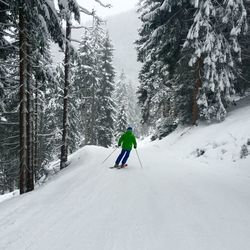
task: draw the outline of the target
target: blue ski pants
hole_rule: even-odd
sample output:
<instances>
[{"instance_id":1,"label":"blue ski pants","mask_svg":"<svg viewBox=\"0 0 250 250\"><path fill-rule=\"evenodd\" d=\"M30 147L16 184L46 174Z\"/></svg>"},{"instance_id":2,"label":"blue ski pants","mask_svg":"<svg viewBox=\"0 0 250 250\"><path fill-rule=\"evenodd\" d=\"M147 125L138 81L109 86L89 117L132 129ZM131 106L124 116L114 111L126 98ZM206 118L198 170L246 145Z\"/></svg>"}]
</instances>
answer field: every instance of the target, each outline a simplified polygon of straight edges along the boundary
<instances>
[{"instance_id":1,"label":"blue ski pants","mask_svg":"<svg viewBox=\"0 0 250 250\"><path fill-rule=\"evenodd\" d=\"M116 163L118 166L121 160L122 160L122 164L125 164L127 160L129 157L131 150L127 150L123 149L122 150L115 163Z\"/></svg>"}]
</instances>

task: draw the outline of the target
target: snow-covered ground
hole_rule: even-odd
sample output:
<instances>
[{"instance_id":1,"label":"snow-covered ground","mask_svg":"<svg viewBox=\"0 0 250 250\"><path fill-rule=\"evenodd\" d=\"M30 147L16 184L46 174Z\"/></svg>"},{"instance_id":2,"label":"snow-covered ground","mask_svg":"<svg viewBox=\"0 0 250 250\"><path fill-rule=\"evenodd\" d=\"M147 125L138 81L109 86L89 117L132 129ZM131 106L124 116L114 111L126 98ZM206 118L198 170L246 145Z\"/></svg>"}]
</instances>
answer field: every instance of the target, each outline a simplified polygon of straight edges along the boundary
<instances>
[{"instance_id":1,"label":"snow-covered ground","mask_svg":"<svg viewBox=\"0 0 250 250\"><path fill-rule=\"evenodd\" d=\"M0 195L0 203L9 199L13 198L14 196L18 196L19 194L19 190L15 190L15 191L7 193L8 194Z\"/></svg>"},{"instance_id":2,"label":"snow-covered ground","mask_svg":"<svg viewBox=\"0 0 250 250\"><path fill-rule=\"evenodd\" d=\"M246 144L250 136L250 106L240 108L231 112L223 123L180 129L160 141L139 143L138 151L144 168L140 167L135 150L131 154L127 168L119 170L109 168L113 163L119 151L116 151L107 162L101 164L102 160L113 150L94 146L85 147L73 154L70 158L71 165L33 192L4 201L0 205L0 250L165 250L250 250L250 155L240 158L242 144L250 151L250 145Z\"/></svg>"}]
</instances>

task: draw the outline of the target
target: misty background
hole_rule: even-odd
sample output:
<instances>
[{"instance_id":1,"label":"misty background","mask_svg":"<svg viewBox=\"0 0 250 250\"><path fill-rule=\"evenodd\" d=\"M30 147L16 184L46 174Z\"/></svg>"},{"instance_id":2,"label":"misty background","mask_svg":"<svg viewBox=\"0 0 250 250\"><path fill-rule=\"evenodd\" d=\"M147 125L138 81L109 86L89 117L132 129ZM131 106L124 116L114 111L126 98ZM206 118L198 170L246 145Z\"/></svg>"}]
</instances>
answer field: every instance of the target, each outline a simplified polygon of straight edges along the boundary
<instances>
[{"instance_id":1,"label":"misty background","mask_svg":"<svg viewBox=\"0 0 250 250\"><path fill-rule=\"evenodd\" d=\"M132 83L134 86L138 86L138 75L140 68L140 64L137 60L137 56L134 43L138 36L138 29L140 26L140 21L137 14L135 9L127 11L105 18L106 22L106 27L109 33L112 43L114 47L114 57L113 64L116 70L117 76L123 71L127 77ZM64 55L59 49L56 45L52 45L52 55L55 63L62 62ZM84 33L84 29L72 29L72 39L80 41ZM91 20L83 24L91 27ZM78 43L73 43L75 48L77 49L79 45Z\"/></svg>"}]
</instances>

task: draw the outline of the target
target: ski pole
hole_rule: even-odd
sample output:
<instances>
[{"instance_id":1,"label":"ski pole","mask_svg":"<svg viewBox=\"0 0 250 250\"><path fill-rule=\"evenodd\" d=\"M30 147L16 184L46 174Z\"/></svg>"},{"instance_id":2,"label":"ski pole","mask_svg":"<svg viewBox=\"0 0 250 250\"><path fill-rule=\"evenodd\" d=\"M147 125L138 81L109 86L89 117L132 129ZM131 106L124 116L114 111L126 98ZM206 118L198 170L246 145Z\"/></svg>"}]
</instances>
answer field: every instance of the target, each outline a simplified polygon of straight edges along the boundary
<instances>
[{"instance_id":1,"label":"ski pole","mask_svg":"<svg viewBox=\"0 0 250 250\"><path fill-rule=\"evenodd\" d=\"M102 163L102 164L114 153L117 149L116 147L112 152Z\"/></svg>"},{"instance_id":2,"label":"ski pole","mask_svg":"<svg viewBox=\"0 0 250 250\"><path fill-rule=\"evenodd\" d=\"M135 149L136 151L137 156L140 164L141 168L143 168L139 155L137 149Z\"/></svg>"}]
</instances>

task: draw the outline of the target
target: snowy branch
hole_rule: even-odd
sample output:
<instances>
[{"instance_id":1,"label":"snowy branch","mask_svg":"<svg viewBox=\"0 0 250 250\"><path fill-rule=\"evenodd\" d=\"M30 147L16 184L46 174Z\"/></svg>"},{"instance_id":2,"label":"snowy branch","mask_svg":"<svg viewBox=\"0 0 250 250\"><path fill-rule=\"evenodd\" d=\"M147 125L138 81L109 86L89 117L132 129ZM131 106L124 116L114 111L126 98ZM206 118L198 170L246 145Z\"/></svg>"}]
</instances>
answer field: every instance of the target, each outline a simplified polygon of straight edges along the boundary
<instances>
[{"instance_id":1,"label":"snowy branch","mask_svg":"<svg viewBox=\"0 0 250 250\"><path fill-rule=\"evenodd\" d=\"M95 10L92 10L91 12L85 8L81 6L79 6L79 8L80 12L81 12L87 15L93 16L93 17L101 22L103 22L103 20L99 17L97 16Z\"/></svg>"},{"instance_id":2,"label":"snowy branch","mask_svg":"<svg viewBox=\"0 0 250 250\"><path fill-rule=\"evenodd\" d=\"M84 14L93 16L94 15L94 11L91 12L85 8L81 6L79 6L79 8L80 12L84 13Z\"/></svg>"},{"instance_id":3,"label":"snowy branch","mask_svg":"<svg viewBox=\"0 0 250 250\"><path fill-rule=\"evenodd\" d=\"M111 4L105 4L103 3L99 0L95 0L95 2L99 3L102 7L109 8L113 7L112 6Z\"/></svg>"},{"instance_id":4,"label":"snowy branch","mask_svg":"<svg viewBox=\"0 0 250 250\"><path fill-rule=\"evenodd\" d=\"M70 28L75 29L84 29L89 30L90 28L91 27L83 26L73 26Z\"/></svg>"},{"instance_id":5,"label":"snowy branch","mask_svg":"<svg viewBox=\"0 0 250 250\"><path fill-rule=\"evenodd\" d=\"M2 0L0 0L0 2L8 6L9 6L9 4Z\"/></svg>"},{"instance_id":6,"label":"snowy branch","mask_svg":"<svg viewBox=\"0 0 250 250\"><path fill-rule=\"evenodd\" d=\"M11 48L20 49L18 47L11 44L7 44L9 45L1 46L0 45L0 49L4 49Z\"/></svg>"},{"instance_id":7,"label":"snowy branch","mask_svg":"<svg viewBox=\"0 0 250 250\"><path fill-rule=\"evenodd\" d=\"M78 40L72 39L71 40L70 38L70 42L82 43Z\"/></svg>"},{"instance_id":8,"label":"snowy branch","mask_svg":"<svg viewBox=\"0 0 250 250\"><path fill-rule=\"evenodd\" d=\"M4 35L4 36L8 36L12 38L16 38L16 34L15 33L10 31L11 30L5 31L7 30L1 30L0 33Z\"/></svg>"},{"instance_id":9,"label":"snowy branch","mask_svg":"<svg viewBox=\"0 0 250 250\"><path fill-rule=\"evenodd\" d=\"M4 23L0 22L0 25L5 26L13 26L13 24L8 23ZM2 0L0 0L0 1L1 1Z\"/></svg>"},{"instance_id":10,"label":"snowy branch","mask_svg":"<svg viewBox=\"0 0 250 250\"><path fill-rule=\"evenodd\" d=\"M19 125L19 123L15 122L0 122L0 125Z\"/></svg>"},{"instance_id":11,"label":"snowy branch","mask_svg":"<svg viewBox=\"0 0 250 250\"><path fill-rule=\"evenodd\" d=\"M11 136L7 138L6 138L2 141L6 141L12 139L17 139L21 136L17 135L15 136Z\"/></svg>"},{"instance_id":12,"label":"snowy branch","mask_svg":"<svg viewBox=\"0 0 250 250\"><path fill-rule=\"evenodd\" d=\"M51 136L55 135L54 131L53 133L45 134L38 134L38 136L43 137Z\"/></svg>"},{"instance_id":13,"label":"snowy branch","mask_svg":"<svg viewBox=\"0 0 250 250\"><path fill-rule=\"evenodd\" d=\"M0 164L8 164L9 163L18 162L18 160L11 160L9 161L0 161ZM8 169L7 171L9 171Z\"/></svg>"}]
</instances>

